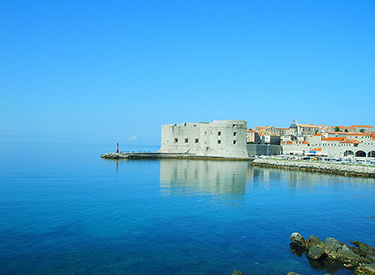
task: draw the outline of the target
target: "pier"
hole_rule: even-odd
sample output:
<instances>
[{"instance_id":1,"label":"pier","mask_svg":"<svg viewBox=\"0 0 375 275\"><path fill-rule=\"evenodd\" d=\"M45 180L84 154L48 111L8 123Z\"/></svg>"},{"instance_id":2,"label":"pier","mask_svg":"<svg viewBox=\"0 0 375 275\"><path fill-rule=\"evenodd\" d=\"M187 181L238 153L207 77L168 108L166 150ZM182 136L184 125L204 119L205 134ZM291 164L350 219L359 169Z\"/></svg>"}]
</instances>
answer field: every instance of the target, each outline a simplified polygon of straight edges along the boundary
<instances>
[{"instance_id":1,"label":"pier","mask_svg":"<svg viewBox=\"0 0 375 275\"><path fill-rule=\"evenodd\" d=\"M224 160L229 161L227 160L242 161L252 161L255 159L250 157L246 158L231 158L227 157L205 156L201 156L192 154L184 153L156 153L134 152L128 152L124 153L120 152L118 153L106 153L101 156L101 158L106 159L116 159L114 160L123 159L187 159L210 160Z\"/></svg>"}]
</instances>

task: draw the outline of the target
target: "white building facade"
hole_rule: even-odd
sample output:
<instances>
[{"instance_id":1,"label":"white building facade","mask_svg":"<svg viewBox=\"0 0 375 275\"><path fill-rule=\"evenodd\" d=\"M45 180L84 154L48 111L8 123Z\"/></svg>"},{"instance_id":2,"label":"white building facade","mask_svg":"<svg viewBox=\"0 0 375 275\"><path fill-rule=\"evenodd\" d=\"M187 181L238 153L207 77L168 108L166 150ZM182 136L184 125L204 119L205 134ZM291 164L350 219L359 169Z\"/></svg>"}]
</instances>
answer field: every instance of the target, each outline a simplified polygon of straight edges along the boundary
<instances>
[{"instance_id":1,"label":"white building facade","mask_svg":"<svg viewBox=\"0 0 375 275\"><path fill-rule=\"evenodd\" d=\"M337 158L355 157L358 158L375 158L375 137L369 135L357 133L358 134L350 134L350 133L343 136L329 137L325 137L321 134L317 134L310 138L309 138L308 142L304 141L286 141L282 143L283 151L284 154L303 155L313 154Z\"/></svg>"},{"instance_id":2,"label":"white building facade","mask_svg":"<svg viewBox=\"0 0 375 275\"><path fill-rule=\"evenodd\" d=\"M248 156L246 145L247 122L243 120L228 120L224 121L216 121L209 123L194 123L168 124L162 126L161 135L161 147L158 153L182 153L200 156L206 156L232 158L247 158Z\"/></svg>"}]
</instances>

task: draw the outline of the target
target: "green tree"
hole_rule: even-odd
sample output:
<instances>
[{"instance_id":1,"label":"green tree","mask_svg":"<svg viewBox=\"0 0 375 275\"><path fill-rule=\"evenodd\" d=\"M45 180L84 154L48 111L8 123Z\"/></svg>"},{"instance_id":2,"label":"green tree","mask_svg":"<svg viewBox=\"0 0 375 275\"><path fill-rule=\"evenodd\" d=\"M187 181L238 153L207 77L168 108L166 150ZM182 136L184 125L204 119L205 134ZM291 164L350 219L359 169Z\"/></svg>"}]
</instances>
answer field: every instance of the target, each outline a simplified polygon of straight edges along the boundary
<instances>
[{"instance_id":1,"label":"green tree","mask_svg":"<svg viewBox=\"0 0 375 275\"><path fill-rule=\"evenodd\" d=\"M360 129L360 132L363 133L365 132L365 129Z\"/></svg>"},{"instance_id":2,"label":"green tree","mask_svg":"<svg viewBox=\"0 0 375 275\"><path fill-rule=\"evenodd\" d=\"M340 130L339 126L337 126L334 128L335 132L340 132Z\"/></svg>"}]
</instances>

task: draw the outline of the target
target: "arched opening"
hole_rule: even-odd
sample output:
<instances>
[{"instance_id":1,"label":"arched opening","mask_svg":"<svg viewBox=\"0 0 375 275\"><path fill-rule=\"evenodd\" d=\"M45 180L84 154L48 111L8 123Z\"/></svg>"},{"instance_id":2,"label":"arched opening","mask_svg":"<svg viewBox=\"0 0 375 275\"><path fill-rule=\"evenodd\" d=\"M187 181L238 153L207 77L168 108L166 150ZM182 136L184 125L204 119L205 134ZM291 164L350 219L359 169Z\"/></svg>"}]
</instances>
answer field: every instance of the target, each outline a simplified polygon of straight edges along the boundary
<instances>
[{"instance_id":1,"label":"arched opening","mask_svg":"<svg viewBox=\"0 0 375 275\"><path fill-rule=\"evenodd\" d=\"M348 150L344 152L344 157L350 156L354 156L354 152L350 150Z\"/></svg>"},{"instance_id":2,"label":"arched opening","mask_svg":"<svg viewBox=\"0 0 375 275\"><path fill-rule=\"evenodd\" d=\"M356 157L366 157L366 153L365 152L360 150L361 151L357 151L355 154Z\"/></svg>"},{"instance_id":3,"label":"arched opening","mask_svg":"<svg viewBox=\"0 0 375 275\"><path fill-rule=\"evenodd\" d=\"M375 151L371 151L368 153L368 157L375 157Z\"/></svg>"}]
</instances>

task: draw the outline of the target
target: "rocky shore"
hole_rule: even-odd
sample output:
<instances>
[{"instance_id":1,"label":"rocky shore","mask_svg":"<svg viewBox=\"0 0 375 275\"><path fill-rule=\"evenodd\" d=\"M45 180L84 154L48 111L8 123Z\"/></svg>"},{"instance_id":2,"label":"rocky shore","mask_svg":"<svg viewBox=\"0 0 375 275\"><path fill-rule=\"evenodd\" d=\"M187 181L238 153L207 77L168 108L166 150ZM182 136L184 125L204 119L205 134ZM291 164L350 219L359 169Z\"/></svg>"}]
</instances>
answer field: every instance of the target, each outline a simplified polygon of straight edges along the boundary
<instances>
[{"instance_id":1,"label":"rocky shore","mask_svg":"<svg viewBox=\"0 0 375 275\"><path fill-rule=\"evenodd\" d=\"M296 232L291 234L290 238L292 242L290 244L292 251L306 255L311 261L319 261L323 265L327 266L333 263L342 265L345 268L353 270L354 274L359 275L375 275L375 248L362 242L356 241L350 243L355 246L349 246L341 242L334 238L328 237L326 238L325 242L313 235L306 240L302 235Z\"/></svg>"},{"instance_id":2,"label":"rocky shore","mask_svg":"<svg viewBox=\"0 0 375 275\"><path fill-rule=\"evenodd\" d=\"M325 242L313 235L306 240L301 234L296 232L291 234L290 239L291 240L290 247L292 252L300 257L305 254L312 266L316 266L320 270L325 269L328 271L333 267L339 266L353 271L353 274L358 275L375 275L375 247L369 245L365 243L357 241L351 242L354 246L349 246L331 237L326 238ZM232 275L244 275L247 273L242 273L241 271L235 270ZM302 274L294 272L290 272L286 275L302 275Z\"/></svg>"},{"instance_id":3,"label":"rocky shore","mask_svg":"<svg viewBox=\"0 0 375 275\"><path fill-rule=\"evenodd\" d=\"M325 173L338 174L347 176L351 176L368 177L375 178L375 167L368 166L354 165L335 163L324 163L308 161L285 160L271 159L255 159L251 164L255 166L272 167L282 169L286 169L318 172Z\"/></svg>"}]
</instances>

